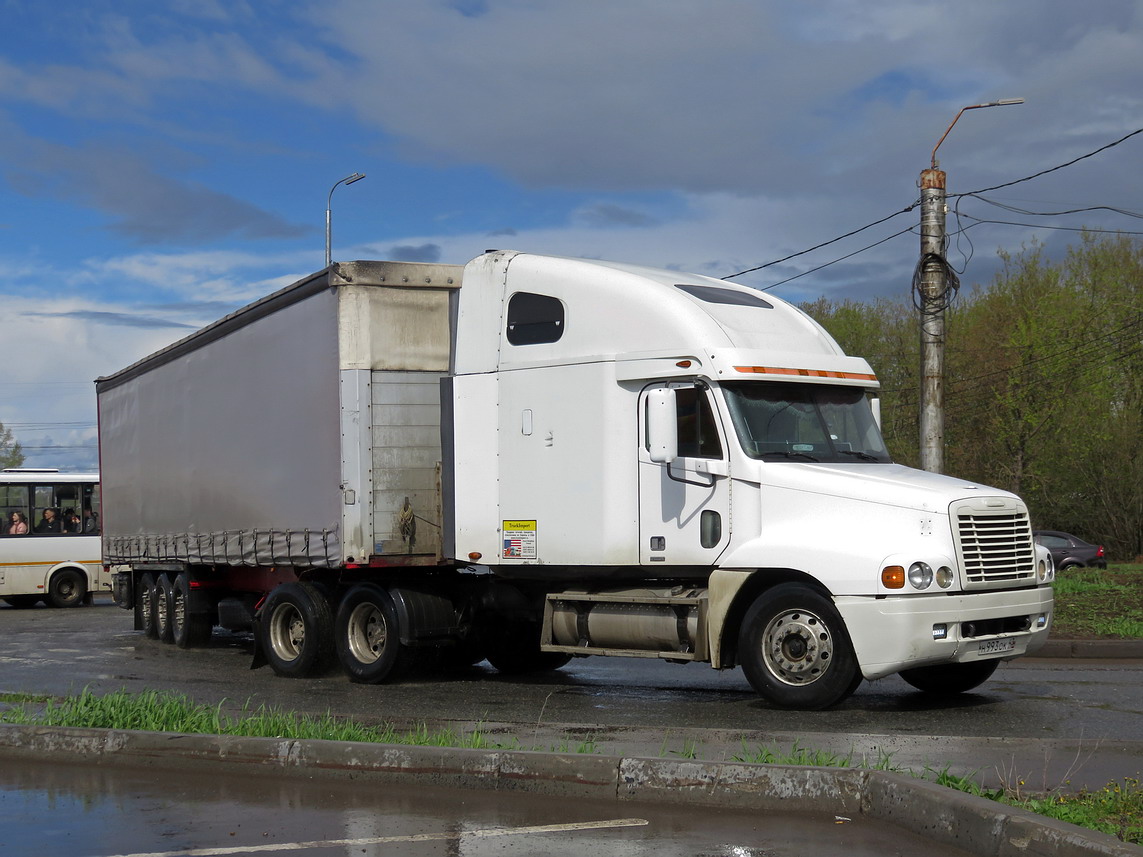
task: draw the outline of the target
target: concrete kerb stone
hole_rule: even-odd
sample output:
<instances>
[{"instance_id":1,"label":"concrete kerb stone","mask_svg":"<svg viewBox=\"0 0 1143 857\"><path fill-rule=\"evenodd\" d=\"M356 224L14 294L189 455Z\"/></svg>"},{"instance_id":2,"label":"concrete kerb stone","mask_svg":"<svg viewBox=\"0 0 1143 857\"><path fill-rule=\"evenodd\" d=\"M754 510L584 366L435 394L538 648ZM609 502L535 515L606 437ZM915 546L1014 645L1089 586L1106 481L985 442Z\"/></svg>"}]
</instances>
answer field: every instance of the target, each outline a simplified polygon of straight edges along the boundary
<instances>
[{"instance_id":1,"label":"concrete kerb stone","mask_svg":"<svg viewBox=\"0 0 1143 857\"><path fill-rule=\"evenodd\" d=\"M297 771L310 775L460 788L517 791L553 796L610 798L625 801L791 812L816 812L851 817L861 815L985 857L1141 857L1143 849L1104 835L903 775L877 771L748 764L517 751L490 751L307 740L121 731L0 724L0 756L30 759L61 757L72 763L118 762L127 766L232 768L248 775L255 770L270 774Z\"/></svg>"}]
</instances>

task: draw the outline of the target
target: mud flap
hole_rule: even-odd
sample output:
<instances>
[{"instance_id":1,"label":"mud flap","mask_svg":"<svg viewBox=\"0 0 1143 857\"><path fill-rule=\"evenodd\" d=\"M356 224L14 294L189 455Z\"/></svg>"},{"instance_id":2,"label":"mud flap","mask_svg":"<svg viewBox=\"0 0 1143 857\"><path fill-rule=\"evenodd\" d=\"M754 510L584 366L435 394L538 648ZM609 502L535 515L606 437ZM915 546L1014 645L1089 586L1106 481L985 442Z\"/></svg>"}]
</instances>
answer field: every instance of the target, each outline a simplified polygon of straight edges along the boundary
<instances>
[{"instance_id":1,"label":"mud flap","mask_svg":"<svg viewBox=\"0 0 1143 857\"><path fill-rule=\"evenodd\" d=\"M261 644L261 640L260 615L256 615L252 620L253 636L254 639L252 660L249 669L254 670L264 666L269 663Z\"/></svg>"}]
</instances>

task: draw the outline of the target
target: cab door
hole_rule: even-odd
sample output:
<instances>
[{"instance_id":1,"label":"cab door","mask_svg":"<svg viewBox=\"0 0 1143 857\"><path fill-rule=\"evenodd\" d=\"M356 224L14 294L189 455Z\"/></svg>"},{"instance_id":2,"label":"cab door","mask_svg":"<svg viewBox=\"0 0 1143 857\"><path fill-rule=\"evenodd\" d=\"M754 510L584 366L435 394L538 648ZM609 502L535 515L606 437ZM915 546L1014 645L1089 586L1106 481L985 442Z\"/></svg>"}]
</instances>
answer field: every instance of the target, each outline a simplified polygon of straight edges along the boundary
<instances>
[{"instance_id":1,"label":"cab door","mask_svg":"<svg viewBox=\"0 0 1143 857\"><path fill-rule=\"evenodd\" d=\"M651 385L640 396L639 490L640 494L640 562L646 565L684 566L711 566L729 542L731 493L726 435L709 389L700 382L671 382ZM654 460L663 456L653 454L648 432L652 409L663 407L673 410L674 434L674 456L670 461Z\"/></svg>"}]
</instances>

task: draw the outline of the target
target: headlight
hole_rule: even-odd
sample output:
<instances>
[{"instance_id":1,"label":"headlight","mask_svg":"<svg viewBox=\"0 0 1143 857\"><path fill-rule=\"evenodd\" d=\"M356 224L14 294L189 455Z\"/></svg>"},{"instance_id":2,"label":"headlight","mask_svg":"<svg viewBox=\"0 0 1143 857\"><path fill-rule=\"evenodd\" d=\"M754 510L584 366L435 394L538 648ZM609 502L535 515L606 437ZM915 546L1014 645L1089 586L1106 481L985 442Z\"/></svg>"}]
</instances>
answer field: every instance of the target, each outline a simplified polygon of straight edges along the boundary
<instances>
[{"instance_id":1,"label":"headlight","mask_svg":"<svg viewBox=\"0 0 1143 857\"><path fill-rule=\"evenodd\" d=\"M932 584L934 577L933 569L926 563L922 562L915 562L910 567L908 571L908 579L911 586L919 591L927 588Z\"/></svg>"},{"instance_id":2,"label":"headlight","mask_svg":"<svg viewBox=\"0 0 1143 857\"><path fill-rule=\"evenodd\" d=\"M935 579L939 587L943 589L947 589L952 585L954 577L952 569L946 566L942 566L935 572Z\"/></svg>"}]
</instances>

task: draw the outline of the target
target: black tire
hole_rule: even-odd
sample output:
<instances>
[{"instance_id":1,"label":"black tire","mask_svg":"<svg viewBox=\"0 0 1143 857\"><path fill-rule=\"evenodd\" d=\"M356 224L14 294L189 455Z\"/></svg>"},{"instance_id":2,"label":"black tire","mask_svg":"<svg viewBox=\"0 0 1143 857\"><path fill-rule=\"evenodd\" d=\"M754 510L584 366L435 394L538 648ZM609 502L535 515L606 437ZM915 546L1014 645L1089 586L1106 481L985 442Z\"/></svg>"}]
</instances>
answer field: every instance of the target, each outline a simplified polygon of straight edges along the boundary
<instances>
[{"instance_id":1,"label":"black tire","mask_svg":"<svg viewBox=\"0 0 1143 857\"><path fill-rule=\"evenodd\" d=\"M540 650L541 626L532 622L505 623L490 633L487 642L487 660L498 672L514 675L556 670L564 666L572 659L572 655L560 652L545 652Z\"/></svg>"},{"instance_id":2,"label":"black tire","mask_svg":"<svg viewBox=\"0 0 1143 857\"><path fill-rule=\"evenodd\" d=\"M348 591L339 606L335 623L335 639L338 658L350 680L359 683L375 684L398 678L411 667L415 652L401 643L398 614L388 591L371 584L361 584Z\"/></svg>"},{"instance_id":3,"label":"black tire","mask_svg":"<svg viewBox=\"0 0 1143 857\"><path fill-rule=\"evenodd\" d=\"M157 576L152 591L151 605L156 638L165 643L173 643L172 600L173 585L169 575L164 573Z\"/></svg>"},{"instance_id":4,"label":"black tire","mask_svg":"<svg viewBox=\"0 0 1143 857\"><path fill-rule=\"evenodd\" d=\"M2 599L13 608L25 609L33 607L42 599L37 595L14 595L5 597Z\"/></svg>"},{"instance_id":5,"label":"black tire","mask_svg":"<svg viewBox=\"0 0 1143 857\"><path fill-rule=\"evenodd\" d=\"M84 573L74 568L65 568L52 575L46 593L46 600L49 606L60 608L70 608L82 605L87 594L87 579Z\"/></svg>"},{"instance_id":6,"label":"black tire","mask_svg":"<svg viewBox=\"0 0 1143 857\"><path fill-rule=\"evenodd\" d=\"M952 695L966 692L975 688L987 681L997 669L1000 661L996 659L924 667L902 671L900 675L908 684L925 693L939 695Z\"/></svg>"},{"instance_id":7,"label":"black tire","mask_svg":"<svg viewBox=\"0 0 1143 857\"><path fill-rule=\"evenodd\" d=\"M213 624L209 615L204 613L192 613L189 609L191 601L191 575L185 571L178 574L174 581L171 594L172 607L171 614L172 638L178 648L189 648L205 646L210 640L213 629Z\"/></svg>"},{"instance_id":8,"label":"black tire","mask_svg":"<svg viewBox=\"0 0 1143 857\"><path fill-rule=\"evenodd\" d=\"M328 671L333 661L333 621L331 607L323 592L314 585L302 582L289 582L278 586L270 592L260 612L258 624L259 643L266 658L277 675L290 678L299 678L318 675Z\"/></svg>"},{"instance_id":9,"label":"black tire","mask_svg":"<svg viewBox=\"0 0 1143 857\"><path fill-rule=\"evenodd\" d=\"M155 618L155 595L154 591L155 585L155 577L147 571L139 577L134 594L139 627L143 632L145 636L154 639L158 637L158 630Z\"/></svg>"},{"instance_id":10,"label":"black tire","mask_svg":"<svg viewBox=\"0 0 1143 857\"><path fill-rule=\"evenodd\" d=\"M774 587L758 596L747 612L739 631L738 657L747 678L756 691L769 702L782 708L806 710L821 710L837 704L853 693L862 678L850 640L840 615L828 597L802 584L786 583Z\"/></svg>"}]
</instances>

